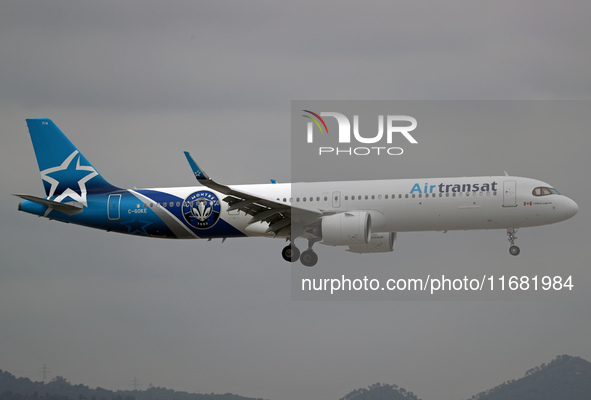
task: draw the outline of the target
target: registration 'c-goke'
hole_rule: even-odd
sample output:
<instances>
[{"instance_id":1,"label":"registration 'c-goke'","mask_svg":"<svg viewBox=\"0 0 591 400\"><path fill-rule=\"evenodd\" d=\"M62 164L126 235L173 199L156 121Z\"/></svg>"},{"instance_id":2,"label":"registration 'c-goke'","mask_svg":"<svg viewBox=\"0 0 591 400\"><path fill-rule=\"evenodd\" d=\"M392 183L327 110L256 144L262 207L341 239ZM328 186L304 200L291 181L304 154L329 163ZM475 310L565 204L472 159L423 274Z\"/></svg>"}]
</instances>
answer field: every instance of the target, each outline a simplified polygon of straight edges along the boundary
<instances>
[{"instance_id":1,"label":"registration 'c-goke'","mask_svg":"<svg viewBox=\"0 0 591 400\"><path fill-rule=\"evenodd\" d=\"M239 237L259 237L282 238L290 243L282 249L283 259L293 262L300 260L304 266L314 266L319 258L312 248L315 243L347 247L348 251L356 253L390 252L394 250L397 232L500 229L507 231L511 255L518 255L520 250L515 244L517 228L551 224L571 218L579 211L577 204L547 183L525 177L503 176L409 179L232 185L221 184L209 177L186 151L185 155L200 186L144 189L123 189L108 183L50 119L26 119L45 189L45 197L21 194L15 195L25 200L19 204L19 210L56 220L114 232L156 238L183 239L205 239ZM295 245L296 240L307 240L307 249L301 252Z\"/></svg>"}]
</instances>

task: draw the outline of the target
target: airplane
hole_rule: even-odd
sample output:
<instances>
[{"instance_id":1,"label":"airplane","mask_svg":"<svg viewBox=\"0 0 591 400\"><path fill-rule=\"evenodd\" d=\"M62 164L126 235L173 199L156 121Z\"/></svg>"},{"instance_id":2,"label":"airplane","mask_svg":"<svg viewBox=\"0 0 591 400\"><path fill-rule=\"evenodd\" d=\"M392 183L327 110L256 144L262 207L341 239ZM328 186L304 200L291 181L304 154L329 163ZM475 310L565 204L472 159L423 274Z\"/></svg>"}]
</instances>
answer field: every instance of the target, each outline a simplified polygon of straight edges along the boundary
<instances>
[{"instance_id":1,"label":"airplane","mask_svg":"<svg viewBox=\"0 0 591 400\"><path fill-rule=\"evenodd\" d=\"M187 151L185 155L191 169L200 186L139 189L123 189L109 183L49 118L26 119L45 191L45 197L22 194L14 194L23 199L17 207L21 211L55 220L119 233L156 238L189 239L206 239L240 237L261 237L280 238L290 243L282 249L283 259L310 267L317 263L318 257L312 248L315 243L347 247L348 251L362 254L394 251L397 232L506 229L511 253L515 257L521 250L514 244L518 228L551 224L571 218L578 212L578 205L549 184L533 179L506 175L494 176L292 183L225 185L214 180L199 166ZM295 244L296 239L305 239L308 243L307 249L301 252Z\"/></svg>"}]
</instances>

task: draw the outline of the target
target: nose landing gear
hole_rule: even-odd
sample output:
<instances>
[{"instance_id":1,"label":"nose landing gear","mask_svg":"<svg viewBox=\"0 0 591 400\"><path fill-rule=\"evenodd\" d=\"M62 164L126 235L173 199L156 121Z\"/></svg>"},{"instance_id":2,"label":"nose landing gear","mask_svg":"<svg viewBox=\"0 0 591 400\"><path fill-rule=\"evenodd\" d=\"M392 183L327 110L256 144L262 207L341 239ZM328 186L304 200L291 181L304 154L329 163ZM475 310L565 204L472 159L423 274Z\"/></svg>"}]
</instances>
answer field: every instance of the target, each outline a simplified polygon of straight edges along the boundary
<instances>
[{"instance_id":1,"label":"nose landing gear","mask_svg":"<svg viewBox=\"0 0 591 400\"><path fill-rule=\"evenodd\" d=\"M507 229L507 232L508 240L511 244L509 251L511 255L516 256L520 254L520 249L519 247L515 245L515 240L517 239L516 234L518 228L509 228L511 229Z\"/></svg>"}]
</instances>

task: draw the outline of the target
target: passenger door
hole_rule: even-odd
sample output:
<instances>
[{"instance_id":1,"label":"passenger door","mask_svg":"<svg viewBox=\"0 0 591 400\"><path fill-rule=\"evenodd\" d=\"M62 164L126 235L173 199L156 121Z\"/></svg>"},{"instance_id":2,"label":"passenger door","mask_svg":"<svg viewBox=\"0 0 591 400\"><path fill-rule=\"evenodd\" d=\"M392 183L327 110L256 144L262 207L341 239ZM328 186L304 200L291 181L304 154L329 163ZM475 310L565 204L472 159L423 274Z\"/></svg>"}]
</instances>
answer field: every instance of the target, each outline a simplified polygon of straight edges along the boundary
<instances>
[{"instance_id":1,"label":"passenger door","mask_svg":"<svg viewBox=\"0 0 591 400\"><path fill-rule=\"evenodd\" d=\"M111 194L108 198L108 219L111 220L119 220L120 218L120 210L121 194Z\"/></svg>"},{"instance_id":2,"label":"passenger door","mask_svg":"<svg viewBox=\"0 0 591 400\"><path fill-rule=\"evenodd\" d=\"M513 207L517 206L516 199L516 181L503 181L503 207Z\"/></svg>"}]
</instances>

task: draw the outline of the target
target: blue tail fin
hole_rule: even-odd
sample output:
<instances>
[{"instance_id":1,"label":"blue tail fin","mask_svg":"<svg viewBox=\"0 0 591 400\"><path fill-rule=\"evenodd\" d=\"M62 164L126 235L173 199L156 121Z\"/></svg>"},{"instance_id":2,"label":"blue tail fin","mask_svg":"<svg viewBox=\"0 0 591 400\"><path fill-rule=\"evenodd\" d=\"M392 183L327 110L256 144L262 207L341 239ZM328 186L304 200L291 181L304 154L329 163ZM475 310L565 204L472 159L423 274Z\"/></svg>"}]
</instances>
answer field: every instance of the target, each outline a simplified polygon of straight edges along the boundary
<instances>
[{"instance_id":1,"label":"blue tail fin","mask_svg":"<svg viewBox=\"0 0 591 400\"><path fill-rule=\"evenodd\" d=\"M47 197L54 201L60 202L66 200L86 203L86 192L110 192L120 190L106 181L53 122L46 118L26 119Z\"/></svg>"}]
</instances>

